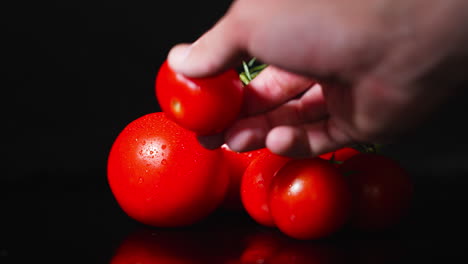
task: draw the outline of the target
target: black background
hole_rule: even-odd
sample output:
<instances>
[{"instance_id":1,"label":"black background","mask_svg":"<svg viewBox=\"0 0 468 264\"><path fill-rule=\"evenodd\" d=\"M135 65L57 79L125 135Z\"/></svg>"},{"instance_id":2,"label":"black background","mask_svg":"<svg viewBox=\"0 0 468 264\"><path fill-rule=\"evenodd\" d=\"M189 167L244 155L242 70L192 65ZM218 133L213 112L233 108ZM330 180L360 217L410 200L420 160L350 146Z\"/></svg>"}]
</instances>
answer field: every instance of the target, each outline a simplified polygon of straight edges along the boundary
<instances>
[{"instance_id":1,"label":"black background","mask_svg":"<svg viewBox=\"0 0 468 264\"><path fill-rule=\"evenodd\" d=\"M231 1L136 1L121 3L113 1L78 2L74 1L23 1L1 6L1 60L4 76L1 80L2 168L0 180L2 219L0 238L0 258L21 255L24 244L31 244L43 256L66 252L85 252L107 260L113 247L130 226L137 225L121 212L113 199L106 182L106 161L111 146L120 131L131 121L147 113L160 111L154 93L154 80L158 68L165 59L169 48L180 42L191 42L212 26L227 9ZM430 216L431 206L444 210L437 219L447 219L444 214L460 223L459 207L466 208L464 193L468 177L466 109L467 92L462 87L460 95L450 101L422 127L407 137L385 148L385 152L397 159L412 172L422 191L421 208L425 208L421 217ZM56 242L46 250L42 247L49 241ZM67 246L63 241L73 242Z\"/></svg>"},{"instance_id":2,"label":"black background","mask_svg":"<svg viewBox=\"0 0 468 264\"><path fill-rule=\"evenodd\" d=\"M163 1L146 1L136 4L128 2L124 4L97 1L87 6L81 4L77 7L70 2L47 3L30 1L5 9L2 24L7 27L2 37L4 45L2 57L7 73L2 86L7 95L3 95L3 131L7 132L6 141L7 173L2 176L10 180L43 181L45 176L66 172L83 173L82 177L73 179L62 177L49 179L66 183L97 182L86 175L93 170L102 170L106 162L106 156L115 137L131 121L145 114L159 110L154 91L154 81L158 67L162 64L170 47L176 43L193 41L196 37L214 24L228 6L228 1L207 2Z\"/></svg>"},{"instance_id":3,"label":"black background","mask_svg":"<svg viewBox=\"0 0 468 264\"><path fill-rule=\"evenodd\" d=\"M70 2L60 3L38 3L31 1L7 7L3 11L2 62L6 76L2 79L3 85L2 124L4 135L5 170L1 180L35 182L48 180L73 184L93 184L103 179L88 178L91 171L104 169L108 152L116 136L128 123L145 114L160 110L154 92L154 81L158 68L165 59L169 48L180 42L191 42L213 25L228 8L230 1L219 1L198 3L178 1L144 1L137 4L109 2L99 2L86 5L82 3L77 7ZM467 171L468 165L464 162L467 130L465 114L466 89L461 89L461 94L449 102L422 127L407 137L387 147L385 151L415 171ZM80 179L51 176L65 172L82 173Z\"/></svg>"}]
</instances>

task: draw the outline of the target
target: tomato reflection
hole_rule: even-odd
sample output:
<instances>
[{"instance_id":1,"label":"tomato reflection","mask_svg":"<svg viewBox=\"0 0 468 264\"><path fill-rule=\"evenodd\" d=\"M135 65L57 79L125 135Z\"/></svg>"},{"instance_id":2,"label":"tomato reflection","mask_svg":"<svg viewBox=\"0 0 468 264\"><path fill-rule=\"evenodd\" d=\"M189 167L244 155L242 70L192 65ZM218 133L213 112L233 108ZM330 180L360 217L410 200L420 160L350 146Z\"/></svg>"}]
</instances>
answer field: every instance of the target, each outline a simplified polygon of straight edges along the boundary
<instances>
[{"instance_id":1,"label":"tomato reflection","mask_svg":"<svg viewBox=\"0 0 468 264\"><path fill-rule=\"evenodd\" d=\"M194 228L157 229L148 227L139 229L127 236L116 249L112 258L111 264L154 264L152 263L164 264L225 263L237 263L236 260L241 251L240 244L238 244L239 238L234 232L224 232L203 228L198 229Z\"/></svg>"},{"instance_id":2,"label":"tomato reflection","mask_svg":"<svg viewBox=\"0 0 468 264\"><path fill-rule=\"evenodd\" d=\"M193 241L190 237L185 238L182 233L178 232L161 231L148 229L141 229L131 234L120 244L113 257L111 263L114 264L132 264L150 264L154 263L169 264L182 264L203 263L204 256L201 255L201 247L195 243Z\"/></svg>"},{"instance_id":3,"label":"tomato reflection","mask_svg":"<svg viewBox=\"0 0 468 264\"><path fill-rule=\"evenodd\" d=\"M289 238L279 233L269 232L257 232L247 239L246 247L240 258L242 264L258 263L285 264L333 264L350 263L344 261L350 259L346 257L346 252L334 242L314 241L301 241Z\"/></svg>"},{"instance_id":4,"label":"tomato reflection","mask_svg":"<svg viewBox=\"0 0 468 264\"><path fill-rule=\"evenodd\" d=\"M376 239L349 237L339 237L332 240L310 241L296 240L286 236L276 229L259 227L255 225L244 228L234 225L223 224L222 226L185 229L161 229L143 228L136 231L125 238L115 251L111 264L151 264L155 263L162 264L191 264L195 263L238 264L256 264L260 263L283 264L309 264L388 263L401 263L408 259L408 255L399 239Z\"/></svg>"}]
</instances>

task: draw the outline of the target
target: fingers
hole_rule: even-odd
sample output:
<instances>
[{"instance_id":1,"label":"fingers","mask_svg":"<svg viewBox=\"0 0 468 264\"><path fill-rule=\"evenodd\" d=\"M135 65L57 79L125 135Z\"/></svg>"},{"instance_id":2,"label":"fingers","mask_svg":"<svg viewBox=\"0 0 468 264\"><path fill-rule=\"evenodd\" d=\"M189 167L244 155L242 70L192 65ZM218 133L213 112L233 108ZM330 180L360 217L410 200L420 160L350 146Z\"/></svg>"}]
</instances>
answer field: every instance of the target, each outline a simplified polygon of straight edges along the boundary
<instances>
[{"instance_id":1,"label":"fingers","mask_svg":"<svg viewBox=\"0 0 468 264\"><path fill-rule=\"evenodd\" d=\"M304 122L321 118L326 114L326 109L322 89L318 84L314 85L314 81L308 78L293 74L282 70L275 67L269 66L260 73L245 89L244 103L242 116L248 117L239 121L227 132L225 137L221 134L206 136L199 136L198 140L203 147L210 149L214 149L224 144L225 138L231 148L237 151L246 151L260 148L265 146L265 138L269 130L275 126L279 125L294 124L299 124ZM299 100L290 100L306 91ZM275 108L275 110L262 115L255 115L267 111Z\"/></svg>"},{"instance_id":2,"label":"fingers","mask_svg":"<svg viewBox=\"0 0 468 264\"><path fill-rule=\"evenodd\" d=\"M328 44L334 40L336 35L340 36L344 35L325 30L323 25L331 24L325 21L321 11L323 7L314 1L309 1L293 4L288 1L275 1L274 5L267 0L245 1L238 0L233 2L227 13L208 31L192 44L179 44L172 48L167 57L169 64L175 71L191 77L206 77L240 65L242 61L255 57L269 64L278 66L287 70L315 76L330 75L329 65L333 65L328 59L327 50L334 45ZM323 33L325 37L321 37Z\"/></svg>"},{"instance_id":3,"label":"fingers","mask_svg":"<svg viewBox=\"0 0 468 264\"><path fill-rule=\"evenodd\" d=\"M252 115L264 112L272 109L292 99L311 87L315 83L312 79L285 71L273 66L268 66L253 80L245 87L244 94L244 103L243 110L245 115Z\"/></svg>"},{"instance_id":4,"label":"fingers","mask_svg":"<svg viewBox=\"0 0 468 264\"><path fill-rule=\"evenodd\" d=\"M298 158L313 157L342 147L351 143L353 140L344 133L329 119L326 119L318 122L296 126L280 126L273 129L268 133L266 140L266 147L270 149L273 153L280 155Z\"/></svg>"},{"instance_id":5,"label":"fingers","mask_svg":"<svg viewBox=\"0 0 468 264\"><path fill-rule=\"evenodd\" d=\"M301 97L290 101L282 105L271 111L261 114L245 118L238 121L229 129L225 133L225 139L230 148L236 151L246 151L260 148L265 146L265 140L270 130L278 126L290 126L301 125L306 123L313 122L327 118L327 110L321 87L317 84L312 87Z\"/></svg>"}]
</instances>

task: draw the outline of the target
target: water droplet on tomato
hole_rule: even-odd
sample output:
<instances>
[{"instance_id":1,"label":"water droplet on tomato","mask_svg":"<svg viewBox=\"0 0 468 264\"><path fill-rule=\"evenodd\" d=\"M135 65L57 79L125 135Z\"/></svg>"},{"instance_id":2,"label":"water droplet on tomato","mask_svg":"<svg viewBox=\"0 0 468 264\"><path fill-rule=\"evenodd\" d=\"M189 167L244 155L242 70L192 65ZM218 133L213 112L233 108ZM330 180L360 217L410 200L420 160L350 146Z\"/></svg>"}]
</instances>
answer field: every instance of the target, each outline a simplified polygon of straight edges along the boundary
<instances>
[{"instance_id":1,"label":"water droplet on tomato","mask_svg":"<svg viewBox=\"0 0 468 264\"><path fill-rule=\"evenodd\" d=\"M165 159L164 158L161 162L162 165L167 165L167 160Z\"/></svg>"},{"instance_id":2,"label":"water droplet on tomato","mask_svg":"<svg viewBox=\"0 0 468 264\"><path fill-rule=\"evenodd\" d=\"M154 151L151 150L150 153L150 155L154 154Z\"/></svg>"},{"instance_id":3,"label":"water droplet on tomato","mask_svg":"<svg viewBox=\"0 0 468 264\"><path fill-rule=\"evenodd\" d=\"M162 145L161 148L161 149L165 150L163 149L166 149L167 146L166 145Z\"/></svg>"},{"instance_id":4,"label":"water droplet on tomato","mask_svg":"<svg viewBox=\"0 0 468 264\"><path fill-rule=\"evenodd\" d=\"M138 180L139 185L140 184L144 182L144 180L141 176Z\"/></svg>"}]
</instances>

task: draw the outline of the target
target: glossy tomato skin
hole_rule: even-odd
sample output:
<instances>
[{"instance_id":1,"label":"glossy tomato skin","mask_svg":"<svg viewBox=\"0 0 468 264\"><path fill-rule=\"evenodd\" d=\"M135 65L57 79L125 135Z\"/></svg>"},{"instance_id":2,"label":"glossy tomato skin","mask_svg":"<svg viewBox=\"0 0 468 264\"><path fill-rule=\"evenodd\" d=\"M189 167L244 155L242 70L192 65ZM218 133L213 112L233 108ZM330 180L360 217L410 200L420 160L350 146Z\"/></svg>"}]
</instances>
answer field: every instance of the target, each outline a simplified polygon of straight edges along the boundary
<instances>
[{"instance_id":1,"label":"glossy tomato skin","mask_svg":"<svg viewBox=\"0 0 468 264\"><path fill-rule=\"evenodd\" d=\"M241 200L244 207L248 214L258 223L265 226L274 227L275 225L270 213L268 199L269 187L272 179L282 166L292 159L283 156L277 155L269 151L266 151L254 159L246 169L241 181Z\"/></svg>"},{"instance_id":2,"label":"glossy tomato skin","mask_svg":"<svg viewBox=\"0 0 468 264\"><path fill-rule=\"evenodd\" d=\"M269 151L265 148L244 152L236 152L232 150L225 144L220 147L223 155L223 163L226 168L228 172L229 178L229 185L226 197L221 206L224 209L238 211L244 209L241 199L240 190L241 180L243 176L246 169L253 160L261 154Z\"/></svg>"},{"instance_id":3,"label":"glossy tomato skin","mask_svg":"<svg viewBox=\"0 0 468 264\"><path fill-rule=\"evenodd\" d=\"M340 168L346 178L349 182L353 194L354 206L354 211L350 221L350 226L356 229L366 231L380 231L394 226L401 221L409 211L413 194L413 184L409 173L395 160L383 155L371 153L362 153L349 159L342 164Z\"/></svg>"},{"instance_id":4,"label":"glossy tomato skin","mask_svg":"<svg viewBox=\"0 0 468 264\"><path fill-rule=\"evenodd\" d=\"M291 160L282 167L273 178L270 185L269 204L272 217L277 227L285 234L297 239L320 239L331 235L340 230L346 223L349 217L351 202L351 194L347 183L337 168L327 161L319 158L312 158L308 159L303 159Z\"/></svg>"},{"instance_id":5,"label":"glossy tomato skin","mask_svg":"<svg viewBox=\"0 0 468 264\"><path fill-rule=\"evenodd\" d=\"M221 165L222 153L216 150L208 150L199 145L194 133L182 128L167 118L164 113L159 112L145 115L128 124L118 136L111 149L108 159L108 182L116 200L124 211L131 217L145 224L160 227L190 225L204 218L217 208L224 198L228 184L227 170Z\"/></svg>"},{"instance_id":6,"label":"glossy tomato skin","mask_svg":"<svg viewBox=\"0 0 468 264\"><path fill-rule=\"evenodd\" d=\"M189 78L172 70L166 60L160 68L157 75L155 87L156 92L156 96L161 108L168 116L171 119L181 126L194 132L199 135L207 135L219 133L225 129L237 118L241 108L243 93L243 86L236 71L232 69L212 77L200 78Z\"/></svg>"}]
</instances>

